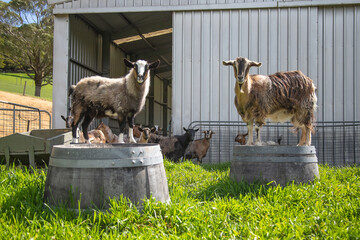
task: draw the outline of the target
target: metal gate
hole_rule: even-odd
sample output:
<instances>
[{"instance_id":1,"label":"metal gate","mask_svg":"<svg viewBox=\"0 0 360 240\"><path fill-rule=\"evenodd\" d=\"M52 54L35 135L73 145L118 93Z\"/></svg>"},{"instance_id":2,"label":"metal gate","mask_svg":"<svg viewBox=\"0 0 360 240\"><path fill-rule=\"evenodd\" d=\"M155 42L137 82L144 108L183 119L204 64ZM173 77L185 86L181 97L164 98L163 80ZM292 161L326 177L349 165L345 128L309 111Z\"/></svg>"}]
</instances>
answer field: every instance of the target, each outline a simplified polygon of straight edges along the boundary
<instances>
[{"instance_id":1,"label":"metal gate","mask_svg":"<svg viewBox=\"0 0 360 240\"><path fill-rule=\"evenodd\" d=\"M318 160L320 164L327 164L331 166L360 165L360 121L354 122L316 122L315 132L312 135L312 143L316 148ZM232 159L233 146L240 143L235 142L235 138L238 133L247 133L246 123L234 121L194 121L188 126L194 128L200 128L196 135L195 139L203 138L201 131L210 130L215 132L211 140L211 144L207 156L203 160L204 163L217 163L229 161ZM271 141L276 143L280 139L280 145L295 145L299 142L301 131L297 132L290 123L280 124L269 123L261 128L261 141Z\"/></svg>"},{"instance_id":2,"label":"metal gate","mask_svg":"<svg viewBox=\"0 0 360 240\"><path fill-rule=\"evenodd\" d=\"M47 129L51 128L51 116L49 112L32 107L14 103L4 101L0 101L0 137L2 137L15 133L27 132L36 129Z\"/></svg>"}]
</instances>

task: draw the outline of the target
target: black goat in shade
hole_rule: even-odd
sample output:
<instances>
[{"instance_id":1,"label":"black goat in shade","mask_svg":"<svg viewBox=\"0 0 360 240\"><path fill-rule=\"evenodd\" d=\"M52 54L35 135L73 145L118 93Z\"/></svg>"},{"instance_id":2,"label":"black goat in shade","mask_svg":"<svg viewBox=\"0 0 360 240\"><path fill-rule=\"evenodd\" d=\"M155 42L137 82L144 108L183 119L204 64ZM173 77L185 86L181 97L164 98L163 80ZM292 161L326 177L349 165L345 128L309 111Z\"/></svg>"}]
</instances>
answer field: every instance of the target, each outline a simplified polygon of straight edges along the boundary
<instances>
[{"instance_id":1,"label":"black goat in shade","mask_svg":"<svg viewBox=\"0 0 360 240\"><path fill-rule=\"evenodd\" d=\"M183 135L175 135L171 137L166 137L158 136L154 134L151 134L150 139L149 137L148 143L159 143L162 153L166 158L170 160L175 162L179 162L181 158L182 157L183 157L186 149L190 143L194 140L195 134L199 129L189 129L183 128L185 132Z\"/></svg>"}]
</instances>

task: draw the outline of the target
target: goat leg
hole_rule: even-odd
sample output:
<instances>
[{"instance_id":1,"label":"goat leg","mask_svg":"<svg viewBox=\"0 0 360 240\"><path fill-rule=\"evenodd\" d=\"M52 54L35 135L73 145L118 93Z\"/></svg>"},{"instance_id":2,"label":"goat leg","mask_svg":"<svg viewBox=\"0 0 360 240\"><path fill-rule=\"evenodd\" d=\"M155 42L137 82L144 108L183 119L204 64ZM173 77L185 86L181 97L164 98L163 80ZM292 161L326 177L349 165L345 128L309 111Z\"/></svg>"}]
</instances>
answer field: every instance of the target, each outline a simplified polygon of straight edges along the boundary
<instances>
[{"instance_id":1,"label":"goat leg","mask_svg":"<svg viewBox=\"0 0 360 240\"><path fill-rule=\"evenodd\" d=\"M79 143L79 140L78 129L77 125L73 125L75 126L72 126L72 137L73 135L72 143Z\"/></svg>"},{"instance_id":2,"label":"goat leg","mask_svg":"<svg viewBox=\"0 0 360 240\"><path fill-rule=\"evenodd\" d=\"M91 143L89 139L88 131L88 127L91 122L93 118L88 115L85 115L85 117L82 123L82 129L85 141L85 143Z\"/></svg>"},{"instance_id":3,"label":"goat leg","mask_svg":"<svg viewBox=\"0 0 360 240\"><path fill-rule=\"evenodd\" d=\"M247 145L253 145L253 121L249 121L248 123L247 121L248 135L248 140L246 144Z\"/></svg>"},{"instance_id":4,"label":"goat leg","mask_svg":"<svg viewBox=\"0 0 360 240\"><path fill-rule=\"evenodd\" d=\"M129 129L129 142L132 143L136 143L136 139L135 141L133 133L134 121L134 114L132 114L128 117L127 121L128 119Z\"/></svg>"},{"instance_id":5,"label":"goat leg","mask_svg":"<svg viewBox=\"0 0 360 240\"><path fill-rule=\"evenodd\" d=\"M255 125L256 138L255 145L260 146L262 145L260 134L260 130L262 125L256 122Z\"/></svg>"},{"instance_id":6,"label":"goat leg","mask_svg":"<svg viewBox=\"0 0 360 240\"><path fill-rule=\"evenodd\" d=\"M296 146L301 146L305 145L307 139L306 138L306 128L307 127L303 126L301 128L301 135L299 144Z\"/></svg>"},{"instance_id":7,"label":"goat leg","mask_svg":"<svg viewBox=\"0 0 360 240\"><path fill-rule=\"evenodd\" d=\"M118 121L120 130L119 138L118 139L118 143L125 143L124 140L124 131L126 124L126 119L120 119L119 117Z\"/></svg>"},{"instance_id":8,"label":"goat leg","mask_svg":"<svg viewBox=\"0 0 360 240\"><path fill-rule=\"evenodd\" d=\"M306 140L305 144L306 146L310 146L311 144L311 129L308 127L306 127Z\"/></svg>"}]
</instances>

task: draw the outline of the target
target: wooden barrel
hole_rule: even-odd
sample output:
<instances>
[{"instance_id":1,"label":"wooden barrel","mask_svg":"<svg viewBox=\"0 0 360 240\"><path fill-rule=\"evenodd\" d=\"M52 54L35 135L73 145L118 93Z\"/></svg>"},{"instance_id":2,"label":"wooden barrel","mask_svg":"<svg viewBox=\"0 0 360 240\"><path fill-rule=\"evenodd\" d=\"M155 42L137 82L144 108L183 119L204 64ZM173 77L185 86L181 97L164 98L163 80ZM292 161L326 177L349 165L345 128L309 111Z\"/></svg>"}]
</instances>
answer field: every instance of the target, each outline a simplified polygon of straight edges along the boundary
<instances>
[{"instance_id":1,"label":"wooden barrel","mask_svg":"<svg viewBox=\"0 0 360 240\"><path fill-rule=\"evenodd\" d=\"M60 145L54 146L50 158L45 188L44 201L51 206L66 206L70 208L78 209L78 202L82 209L95 207L100 209L109 208L109 198L118 198L122 195L130 199L133 204L141 204L144 198L154 197L157 201L166 202L169 200L168 186L163 163L163 158L158 144L72 144L70 145Z\"/></svg>"},{"instance_id":2,"label":"wooden barrel","mask_svg":"<svg viewBox=\"0 0 360 240\"><path fill-rule=\"evenodd\" d=\"M234 147L233 154L233 158L231 162L230 177L238 182L243 180L251 183L257 180L266 183L273 181L276 184L284 186L289 182L304 183L309 181L313 181L315 177L319 177L318 162L316 155L316 151L314 146L243 146L239 145Z\"/></svg>"}]
</instances>

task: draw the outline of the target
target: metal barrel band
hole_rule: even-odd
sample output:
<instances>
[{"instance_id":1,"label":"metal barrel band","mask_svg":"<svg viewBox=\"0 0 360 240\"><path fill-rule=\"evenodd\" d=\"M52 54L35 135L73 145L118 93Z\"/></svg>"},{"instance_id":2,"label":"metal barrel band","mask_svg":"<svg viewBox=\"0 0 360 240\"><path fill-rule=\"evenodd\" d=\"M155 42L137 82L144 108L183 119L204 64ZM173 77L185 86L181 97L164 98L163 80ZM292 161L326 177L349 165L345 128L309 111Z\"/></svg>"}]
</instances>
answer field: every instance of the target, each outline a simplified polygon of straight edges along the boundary
<instances>
[{"instance_id":1,"label":"metal barrel band","mask_svg":"<svg viewBox=\"0 0 360 240\"><path fill-rule=\"evenodd\" d=\"M311 157L299 157L301 156L293 157L280 158L266 157L264 156L260 157L256 157L252 156L254 157L241 157L241 159L233 159L232 162L236 163L245 162L249 162L266 163L266 162L279 163L318 163L318 162L317 158L313 156Z\"/></svg>"},{"instance_id":2,"label":"metal barrel band","mask_svg":"<svg viewBox=\"0 0 360 240\"><path fill-rule=\"evenodd\" d=\"M117 159L68 159L51 157L50 159L49 166L67 168L114 168L137 167L141 167L159 164L164 162L163 161L162 157L154 156L155 157L141 158L129 158L123 159L125 158Z\"/></svg>"}]
</instances>

